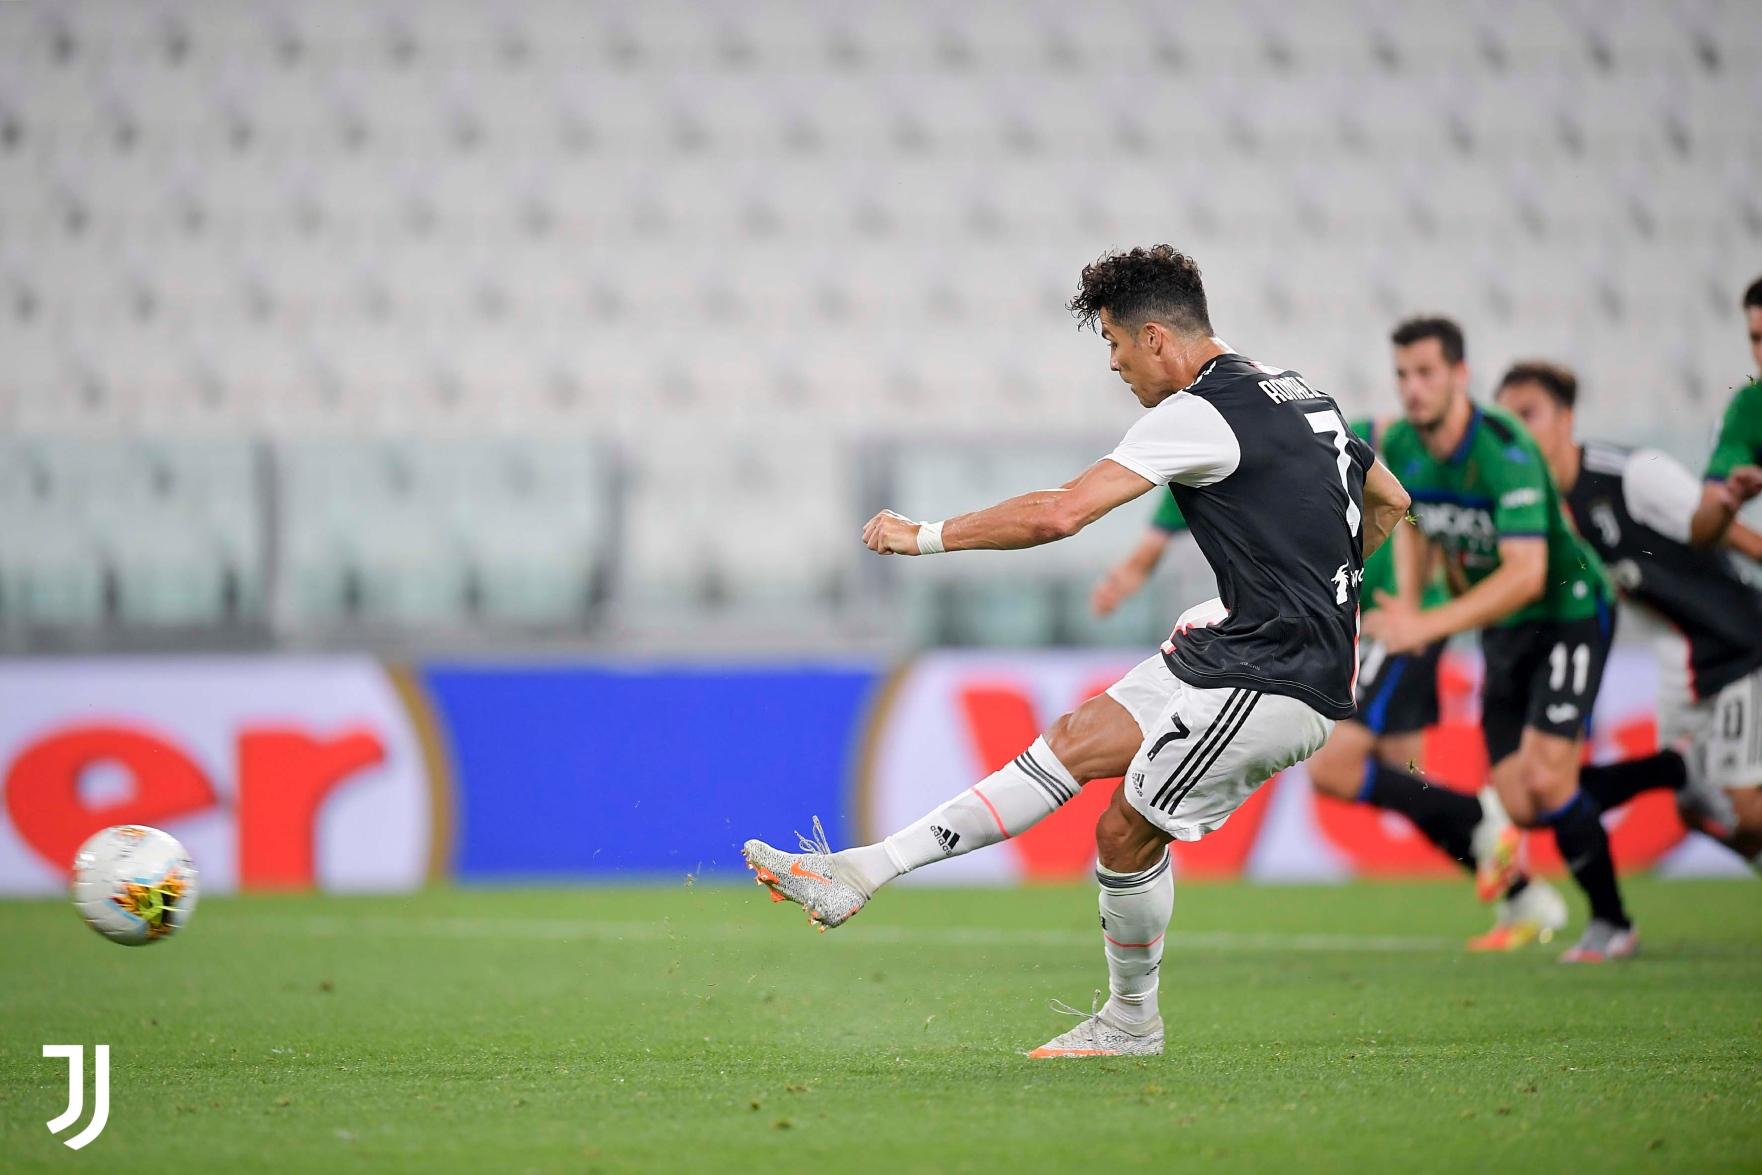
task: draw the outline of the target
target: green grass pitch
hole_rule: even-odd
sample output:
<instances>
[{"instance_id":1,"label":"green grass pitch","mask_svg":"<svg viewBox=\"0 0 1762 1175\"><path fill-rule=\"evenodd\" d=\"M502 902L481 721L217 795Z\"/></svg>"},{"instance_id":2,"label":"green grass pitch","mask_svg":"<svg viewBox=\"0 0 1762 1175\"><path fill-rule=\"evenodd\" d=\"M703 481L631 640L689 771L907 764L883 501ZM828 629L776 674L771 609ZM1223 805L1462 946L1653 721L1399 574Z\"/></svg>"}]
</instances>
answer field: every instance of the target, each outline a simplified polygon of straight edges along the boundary
<instances>
[{"instance_id":1,"label":"green grass pitch","mask_svg":"<svg viewBox=\"0 0 1762 1175\"><path fill-rule=\"evenodd\" d=\"M1762 1171L1762 890L1753 882L1660 882L1629 882L1646 956L1628 965L1578 970L1554 962L1560 944L1502 958L1465 956L1457 944L1486 918L1459 884L1371 884L1307 888L1183 883L1162 975L1169 1053L1156 1059L1030 1062L1019 1055L1068 1025L1045 1007L1049 996L1085 1006L1103 976L1092 889L890 890L850 926L819 937L794 906L772 906L756 888L717 886L434 892L403 898L268 897L207 901L184 938L136 951L101 942L62 901L0 904L0 1169L162 1171L915 1170L1658 1171ZM113 1107L107 1132L77 1157L44 1129L66 1102L65 1064L40 1057L43 1043L111 1044Z\"/></svg>"}]
</instances>

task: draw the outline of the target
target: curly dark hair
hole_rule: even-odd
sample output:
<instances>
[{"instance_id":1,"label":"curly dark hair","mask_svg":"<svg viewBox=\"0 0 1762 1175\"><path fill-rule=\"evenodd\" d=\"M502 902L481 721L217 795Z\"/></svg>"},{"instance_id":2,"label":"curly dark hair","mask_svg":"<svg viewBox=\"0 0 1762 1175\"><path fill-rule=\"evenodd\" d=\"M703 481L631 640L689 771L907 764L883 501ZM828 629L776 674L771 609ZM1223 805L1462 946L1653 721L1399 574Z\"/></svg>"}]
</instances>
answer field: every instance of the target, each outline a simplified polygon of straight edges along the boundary
<instances>
[{"instance_id":1,"label":"curly dark hair","mask_svg":"<svg viewBox=\"0 0 1762 1175\"><path fill-rule=\"evenodd\" d=\"M1746 309L1753 308L1762 308L1762 277L1758 277L1746 290L1743 296L1742 306Z\"/></svg>"},{"instance_id":2,"label":"curly dark hair","mask_svg":"<svg viewBox=\"0 0 1762 1175\"><path fill-rule=\"evenodd\" d=\"M1466 354L1464 334L1460 326L1451 319L1441 316L1423 316L1408 319L1398 324L1391 334L1390 341L1397 346L1409 346L1429 338L1438 340L1445 363L1451 364L1462 363Z\"/></svg>"},{"instance_id":3,"label":"curly dark hair","mask_svg":"<svg viewBox=\"0 0 1762 1175\"><path fill-rule=\"evenodd\" d=\"M1544 360L1523 360L1513 364L1502 376L1498 386L1499 391L1516 384L1532 383L1541 388L1560 405L1570 409L1575 407L1579 384L1574 373L1563 365Z\"/></svg>"},{"instance_id":4,"label":"curly dark hair","mask_svg":"<svg viewBox=\"0 0 1762 1175\"><path fill-rule=\"evenodd\" d=\"M1135 328L1153 319L1186 336L1211 335L1212 328L1200 269L1194 259L1163 243L1148 248L1137 247L1128 251L1107 253L1082 269L1079 290L1067 305L1081 328L1093 327L1104 310L1117 322Z\"/></svg>"}]
</instances>

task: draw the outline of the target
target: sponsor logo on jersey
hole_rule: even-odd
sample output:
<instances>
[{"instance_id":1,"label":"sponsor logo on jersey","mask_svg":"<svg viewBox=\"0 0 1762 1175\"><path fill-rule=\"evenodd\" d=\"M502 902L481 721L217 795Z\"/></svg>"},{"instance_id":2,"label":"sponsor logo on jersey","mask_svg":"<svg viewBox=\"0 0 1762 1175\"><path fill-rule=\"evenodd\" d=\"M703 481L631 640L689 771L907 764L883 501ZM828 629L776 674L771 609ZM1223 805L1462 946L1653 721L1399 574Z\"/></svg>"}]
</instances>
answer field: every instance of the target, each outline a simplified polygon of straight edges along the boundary
<instances>
[{"instance_id":1,"label":"sponsor logo on jersey","mask_svg":"<svg viewBox=\"0 0 1762 1175\"><path fill-rule=\"evenodd\" d=\"M1341 564L1334 574L1333 579L1336 591L1336 604L1343 606L1351 601L1351 592L1361 587L1363 578L1363 570L1354 570L1347 564Z\"/></svg>"},{"instance_id":2,"label":"sponsor logo on jersey","mask_svg":"<svg viewBox=\"0 0 1762 1175\"><path fill-rule=\"evenodd\" d=\"M1541 501L1542 496L1540 488L1535 487L1522 487L1509 491L1500 497L1501 504L1508 509L1514 509L1537 504Z\"/></svg>"},{"instance_id":3,"label":"sponsor logo on jersey","mask_svg":"<svg viewBox=\"0 0 1762 1175\"><path fill-rule=\"evenodd\" d=\"M1472 507L1440 502L1415 503L1414 510L1422 529L1430 538L1454 540L1460 544L1472 543L1491 545L1497 534L1490 511L1482 507Z\"/></svg>"}]
</instances>

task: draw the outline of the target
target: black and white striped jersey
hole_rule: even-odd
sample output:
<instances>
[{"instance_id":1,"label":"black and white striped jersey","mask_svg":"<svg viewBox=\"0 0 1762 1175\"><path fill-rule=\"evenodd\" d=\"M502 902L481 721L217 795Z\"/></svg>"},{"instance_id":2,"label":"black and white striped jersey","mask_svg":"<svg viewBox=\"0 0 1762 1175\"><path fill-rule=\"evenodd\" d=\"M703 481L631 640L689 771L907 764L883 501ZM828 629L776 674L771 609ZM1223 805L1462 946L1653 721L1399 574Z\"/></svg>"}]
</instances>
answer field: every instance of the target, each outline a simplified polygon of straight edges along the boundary
<instances>
[{"instance_id":1,"label":"black and white striped jersey","mask_svg":"<svg viewBox=\"0 0 1762 1175\"><path fill-rule=\"evenodd\" d=\"M1176 630L1162 650L1174 675L1200 688L1243 687L1297 698L1331 719L1351 716L1362 564L1363 485L1375 454L1350 429L1334 401L1294 372L1265 366L1228 352L1207 363L1194 383L1146 412L1109 457L1156 484L1169 486L1217 580L1227 617L1215 625Z\"/></svg>"},{"instance_id":2,"label":"black and white striped jersey","mask_svg":"<svg viewBox=\"0 0 1762 1175\"><path fill-rule=\"evenodd\" d=\"M1625 597L1651 609L1682 633L1688 645L1691 688L1697 698L1709 697L1762 665L1762 594L1744 581L1725 550L1696 550L1688 545L1690 523L1703 492L1699 479L1667 455L1656 450L1626 448L1593 442L1582 446L1579 478L1564 498L1581 533L1591 542Z\"/></svg>"}]
</instances>

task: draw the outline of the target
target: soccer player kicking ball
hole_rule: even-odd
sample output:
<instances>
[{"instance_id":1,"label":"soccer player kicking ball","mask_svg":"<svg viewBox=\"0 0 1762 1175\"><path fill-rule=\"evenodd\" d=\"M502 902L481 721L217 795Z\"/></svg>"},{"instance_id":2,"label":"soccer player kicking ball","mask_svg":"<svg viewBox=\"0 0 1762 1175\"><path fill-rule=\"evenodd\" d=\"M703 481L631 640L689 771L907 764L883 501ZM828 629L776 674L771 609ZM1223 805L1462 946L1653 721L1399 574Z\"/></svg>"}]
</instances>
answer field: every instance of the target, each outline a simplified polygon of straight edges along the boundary
<instances>
[{"instance_id":1,"label":"soccer player kicking ball","mask_svg":"<svg viewBox=\"0 0 1762 1175\"><path fill-rule=\"evenodd\" d=\"M1319 792L1347 802L1361 802L1406 816L1431 843L1474 874L1479 860L1495 858L1504 839L1517 835L1489 788L1476 804L1455 790L1427 783L1408 769L1423 758L1424 731L1439 721L1437 670L1445 642L1438 641L1410 653L1390 655L1376 641L1360 641L1355 715L1337 724L1323 748L1307 761L1310 784ZM1468 941L1470 951L1509 951L1546 939L1566 925L1569 910L1555 887L1519 872L1510 878L1489 871L1484 901L1498 900L1494 927ZM1187 526L1172 496L1165 496L1141 542L1096 585L1091 607L1104 616L1143 585L1173 537ZM1395 592L1394 546L1387 543L1364 561L1361 607L1371 610L1378 595ZM1365 418L1348 422L1354 433L1374 448L1388 423ZM1435 576L1429 580L1421 605L1428 608L1448 599L1449 593Z\"/></svg>"},{"instance_id":2,"label":"soccer player kicking ball","mask_svg":"<svg viewBox=\"0 0 1762 1175\"><path fill-rule=\"evenodd\" d=\"M1661 451L1579 443L1575 437L1576 379L1570 369L1532 360L1512 366L1502 378L1496 399L1524 423L1539 445L1580 531L1600 554L1627 603L1648 610L1676 630L1661 658L1660 752L1642 758L1580 770L1581 787L1606 811L1650 787L1672 787L1685 816L1762 870L1762 593L1745 581L1723 549L1697 549L1695 544L1729 537L1736 505L1762 491L1762 468L1735 466L1723 487L1703 487L1690 472Z\"/></svg>"},{"instance_id":3,"label":"soccer player kicking ball","mask_svg":"<svg viewBox=\"0 0 1762 1175\"><path fill-rule=\"evenodd\" d=\"M833 853L822 837L790 854L753 839L743 849L749 864L776 899L796 901L823 927L837 926L858 912L881 886L908 871L1018 835L1057 809L1090 780L1126 776L1096 829L1103 937L1111 995L1103 1007L1029 1055L1033 1058L1157 1054L1164 1048L1156 979L1174 896L1166 844L1213 832L1263 781L1319 749L1337 720L1351 715L1361 559L1380 545L1409 505L1401 485L1349 429L1333 401L1293 372L1252 362L1213 336L1199 269L1191 258L1163 245L1107 255L1084 269L1071 308L1083 324L1099 324L1115 370L1147 411L1111 454L1059 489L1035 491L947 521L917 523L885 510L867 523L863 540L874 552L910 556L973 549L1021 549L1062 539L1157 486L1169 485L1217 579L1221 598L1190 612L1162 648L1105 692L1057 720L1010 764L878 844Z\"/></svg>"},{"instance_id":4,"label":"soccer player kicking ball","mask_svg":"<svg viewBox=\"0 0 1762 1175\"><path fill-rule=\"evenodd\" d=\"M1592 918L1579 942L1561 956L1564 962L1596 962L1633 955L1638 941L1623 904L1598 806L1578 790L1580 750L1613 636L1612 591L1598 557L1569 524L1541 453L1521 424L1502 409L1477 405L1470 397L1461 330L1447 319L1404 322L1394 333L1398 383L1407 418L1390 427L1381 452L1412 493L1420 528L1402 527L1395 540L1399 594L1382 597L1365 619L1365 632L1393 653L1407 652L1464 631L1479 629L1485 661L1481 723L1494 785L1513 821L1524 827L1550 826L1574 878L1589 897ZM1464 591L1446 604L1421 610L1418 601L1419 582L1435 546L1443 551ZM1492 868L1515 868L1515 840L1501 845Z\"/></svg>"}]
</instances>

